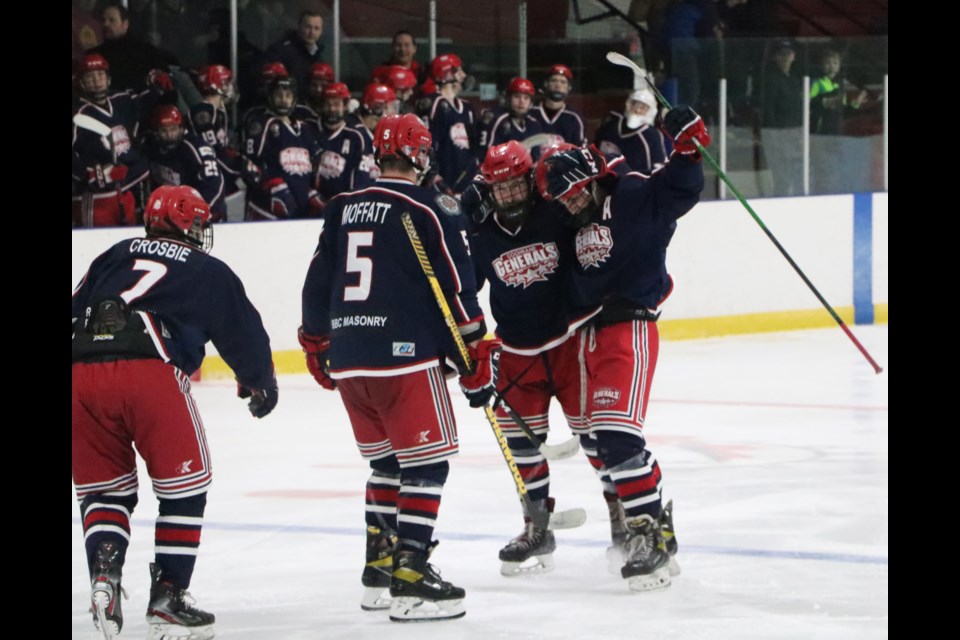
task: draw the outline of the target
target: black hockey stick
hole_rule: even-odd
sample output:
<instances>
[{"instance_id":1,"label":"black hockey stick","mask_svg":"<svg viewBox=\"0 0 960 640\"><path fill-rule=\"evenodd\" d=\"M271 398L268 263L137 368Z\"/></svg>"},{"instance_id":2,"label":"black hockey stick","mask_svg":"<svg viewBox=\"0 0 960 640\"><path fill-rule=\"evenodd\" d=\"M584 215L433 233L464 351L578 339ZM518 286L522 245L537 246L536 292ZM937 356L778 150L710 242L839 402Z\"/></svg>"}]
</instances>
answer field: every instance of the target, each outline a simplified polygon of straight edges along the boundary
<instances>
[{"instance_id":1,"label":"black hockey stick","mask_svg":"<svg viewBox=\"0 0 960 640\"><path fill-rule=\"evenodd\" d=\"M505 411L529 440L547 460L560 460L569 458L576 454L580 447L579 437L575 435L565 442L558 445L549 445L541 440L528 424L511 406L501 392L495 392L493 408L496 409L498 405L502 405Z\"/></svg>"},{"instance_id":2,"label":"black hockey stick","mask_svg":"<svg viewBox=\"0 0 960 640\"><path fill-rule=\"evenodd\" d=\"M721 169L716 161L697 140L693 139L695 145L701 154L748 212L825 308L878 374L883 370L861 344L836 312L829 304L778 241ZM607 60L614 64L632 69L636 75L641 76L654 94L661 105L667 109L672 108L670 104L647 77L642 69L629 58L617 52L611 51L606 54Z\"/></svg>"},{"instance_id":3,"label":"black hockey stick","mask_svg":"<svg viewBox=\"0 0 960 640\"><path fill-rule=\"evenodd\" d=\"M473 371L474 365L456 323L422 243L408 212L403 212L401 216L402 223L412 245L419 263L429 283L436 301L457 348L466 370ZM529 496L525 484L492 409L488 404L482 408L500 446L503 455L515 483L518 496L526 512L532 519L536 528L545 529L549 526L550 513L545 509L538 509Z\"/></svg>"}]
</instances>

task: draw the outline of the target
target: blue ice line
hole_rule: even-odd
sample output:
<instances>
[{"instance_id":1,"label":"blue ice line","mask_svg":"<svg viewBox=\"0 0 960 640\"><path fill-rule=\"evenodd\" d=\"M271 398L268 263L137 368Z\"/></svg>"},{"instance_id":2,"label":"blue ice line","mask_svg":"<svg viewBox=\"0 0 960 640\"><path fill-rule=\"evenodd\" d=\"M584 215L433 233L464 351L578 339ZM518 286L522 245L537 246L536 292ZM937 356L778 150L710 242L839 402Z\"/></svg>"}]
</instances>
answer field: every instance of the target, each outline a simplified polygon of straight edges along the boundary
<instances>
[{"instance_id":1,"label":"blue ice line","mask_svg":"<svg viewBox=\"0 0 960 640\"><path fill-rule=\"evenodd\" d=\"M810 560L864 564L888 565L888 557L853 554L818 552L783 551L702 545L681 544L683 552L785 559ZM209 529L232 531L317 534L356 536L364 535L361 527L327 527L307 525L285 525L269 524L204 522L203 527ZM442 537L453 540L470 541L503 541L504 535L445 532ZM562 543L569 546L606 548L610 541L576 538L569 538L562 536ZM131 520L132 525L152 528L155 523L151 520L136 520ZM73 523L79 525L82 521L77 517L73 517Z\"/></svg>"}]
</instances>

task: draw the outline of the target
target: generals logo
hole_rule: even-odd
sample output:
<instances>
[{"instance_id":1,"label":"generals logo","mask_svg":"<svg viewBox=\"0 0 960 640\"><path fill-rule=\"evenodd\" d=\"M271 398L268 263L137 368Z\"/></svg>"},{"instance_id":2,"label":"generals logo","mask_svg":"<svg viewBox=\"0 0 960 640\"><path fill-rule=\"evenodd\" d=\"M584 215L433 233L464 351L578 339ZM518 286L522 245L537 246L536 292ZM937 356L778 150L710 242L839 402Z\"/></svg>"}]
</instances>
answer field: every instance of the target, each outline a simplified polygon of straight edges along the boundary
<instances>
[{"instance_id":1,"label":"generals logo","mask_svg":"<svg viewBox=\"0 0 960 640\"><path fill-rule=\"evenodd\" d=\"M320 158L318 172L321 177L329 179L339 177L343 172L345 167L346 161L343 157L332 151L324 151Z\"/></svg>"},{"instance_id":2,"label":"generals logo","mask_svg":"<svg viewBox=\"0 0 960 640\"><path fill-rule=\"evenodd\" d=\"M556 244L552 243L538 243L514 249L503 254L494 260L492 264L497 276L508 286L525 288L538 281L546 281L549 275L556 271L559 259L559 254Z\"/></svg>"},{"instance_id":3,"label":"generals logo","mask_svg":"<svg viewBox=\"0 0 960 640\"><path fill-rule=\"evenodd\" d=\"M461 122L457 122L450 127L450 138L454 146L455 146L461 149L469 149L469 139L465 125Z\"/></svg>"},{"instance_id":4,"label":"generals logo","mask_svg":"<svg viewBox=\"0 0 960 640\"><path fill-rule=\"evenodd\" d=\"M284 171L292 175L307 175L311 173L312 166L308 150L300 147L289 147L282 150L279 157L280 164Z\"/></svg>"},{"instance_id":5,"label":"generals logo","mask_svg":"<svg viewBox=\"0 0 960 640\"><path fill-rule=\"evenodd\" d=\"M610 407L614 405L619 401L621 394L619 390L614 388L600 388L594 391L592 399L593 405L597 407Z\"/></svg>"},{"instance_id":6,"label":"generals logo","mask_svg":"<svg viewBox=\"0 0 960 640\"><path fill-rule=\"evenodd\" d=\"M581 229L576 236L576 255L581 266L586 269L592 266L597 267L609 257L613 246L613 242L609 228L593 223Z\"/></svg>"},{"instance_id":7,"label":"generals logo","mask_svg":"<svg viewBox=\"0 0 960 640\"><path fill-rule=\"evenodd\" d=\"M114 150L117 156L121 155L129 151L131 147L131 143L129 135L124 125L118 125L111 128L111 136Z\"/></svg>"}]
</instances>

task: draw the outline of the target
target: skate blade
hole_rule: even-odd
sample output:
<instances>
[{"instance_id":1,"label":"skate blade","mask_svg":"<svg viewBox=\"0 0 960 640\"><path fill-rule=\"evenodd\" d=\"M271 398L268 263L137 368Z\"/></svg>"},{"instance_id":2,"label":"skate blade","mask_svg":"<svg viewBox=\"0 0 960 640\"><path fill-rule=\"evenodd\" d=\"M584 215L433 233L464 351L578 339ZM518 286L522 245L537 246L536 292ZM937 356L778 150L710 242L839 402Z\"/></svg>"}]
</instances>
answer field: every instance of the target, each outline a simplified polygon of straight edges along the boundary
<instances>
[{"instance_id":1,"label":"skate blade","mask_svg":"<svg viewBox=\"0 0 960 640\"><path fill-rule=\"evenodd\" d=\"M365 611L376 611L390 609L392 600L388 595L390 588L374 587L365 587L361 602L361 609Z\"/></svg>"},{"instance_id":2,"label":"skate blade","mask_svg":"<svg viewBox=\"0 0 960 640\"><path fill-rule=\"evenodd\" d=\"M584 524L587 518L586 511L582 508L573 508L568 510L552 513L551 512L548 527L549 530L576 528Z\"/></svg>"},{"instance_id":3,"label":"skate blade","mask_svg":"<svg viewBox=\"0 0 960 640\"><path fill-rule=\"evenodd\" d=\"M628 586L631 591L641 592L661 590L670 587L671 583L670 573L667 567L663 567L651 574L632 576L627 579Z\"/></svg>"},{"instance_id":4,"label":"skate blade","mask_svg":"<svg viewBox=\"0 0 960 640\"><path fill-rule=\"evenodd\" d=\"M213 624L194 627L188 627L167 622L159 618L152 616L147 616L148 627L147 640L210 640L215 636Z\"/></svg>"},{"instance_id":5,"label":"skate blade","mask_svg":"<svg viewBox=\"0 0 960 640\"><path fill-rule=\"evenodd\" d=\"M106 612L110 604L110 596L107 592L97 590L92 597L94 603L96 616L95 625L102 635L104 640L111 640L120 633L116 622L108 620L106 616Z\"/></svg>"},{"instance_id":6,"label":"skate blade","mask_svg":"<svg viewBox=\"0 0 960 640\"><path fill-rule=\"evenodd\" d=\"M393 598L390 610L390 621L403 623L410 622L428 622L460 618L465 615L465 607L462 599L439 601L427 601L419 598L405 597Z\"/></svg>"},{"instance_id":7,"label":"skate blade","mask_svg":"<svg viewBox=\"0 0 960 640\"><path fill-rule=\"evenodd\" d=\"M555 563L551 554L542 554L544 555L534 556L523 562L502 561L500 571L502 576L509 577L514 577L541 574L552 572L555 568Z\"/></svg>"},{"instance_id":8,"label":"skate blade","mask_svg":"<svg viewBox=\"0 0 960 640\"><path fill-rule=\"evenodd\" d=\"M621 576L620 569L625 564L621 548L614 546L609 546L606 550L606 555L608 572L612 574L612 575Z\"/></svg>"}]
</instances>

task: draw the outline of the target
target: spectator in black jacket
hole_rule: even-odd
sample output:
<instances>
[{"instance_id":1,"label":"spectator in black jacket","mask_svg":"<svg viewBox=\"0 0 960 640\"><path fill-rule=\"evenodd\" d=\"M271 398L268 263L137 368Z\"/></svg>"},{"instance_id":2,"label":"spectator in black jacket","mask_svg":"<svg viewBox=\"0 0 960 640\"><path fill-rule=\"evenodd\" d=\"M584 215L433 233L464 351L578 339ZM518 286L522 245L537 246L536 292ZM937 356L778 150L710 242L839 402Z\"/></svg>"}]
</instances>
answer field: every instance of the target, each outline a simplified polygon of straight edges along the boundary
<instances>
[{"instance_id":1,"label":"spectator in black jacket","mask_svg":"<svg viewBox=\"0 0 960 640\"><path fill-rule=\"evenodd\" d=\"M804 98L801 79L791 70L797 55L790 40L783 40L774 45L773 55L764 75L763 92L761 140L773 181L773 196L791 196L802 195L802 119Z\"/></svg>"},{"instance_id":2,"label":"spectator in black jacket","mask_svg":"<svg viewBox=\"0 0 960 640\"><path fill-rule=\"evenodd\" d=\"M308 10L304 10L299 16L297 31L289 33L284 39L270 46L265 54L267 62L281 62L296 81L298 87L304 87L308 85L310 68L314 64L322 61L323 46L319 41L323 33L323 18L319 12Z\"/></svg>"},{"instance_id":3,"label":"spectator in black jacket","mask_svg":"<svg viewBox=\"0 0 960 640\"><path fill-rule=\"evenodd\" d=\"M99 53L107 60L110 68L112 90L142 90L146 85L150 71L158 69L168 72L170 65L178 66L178 61L175 55L146 42L137 39L128 33L130 26L128 10L120 4L108 4L102 11L102 19L104 42L90 52Z\"/></svg>"}]
</instances>

